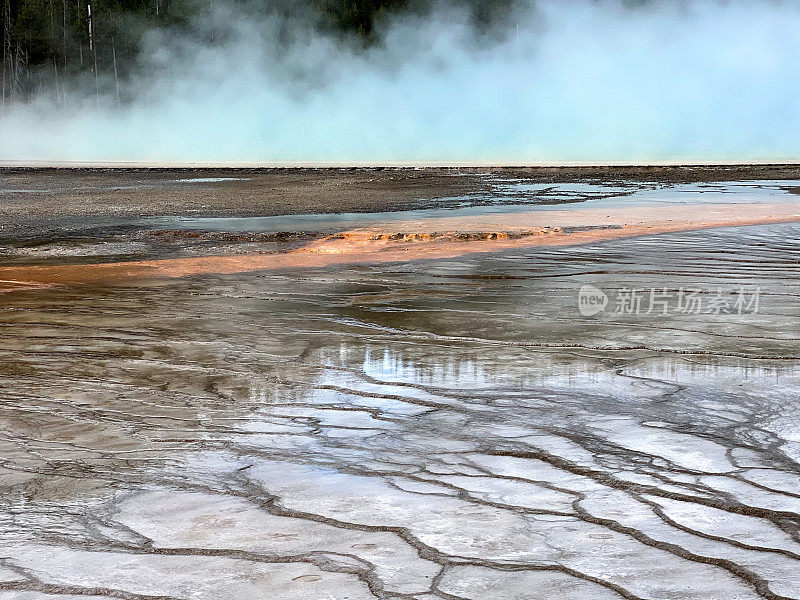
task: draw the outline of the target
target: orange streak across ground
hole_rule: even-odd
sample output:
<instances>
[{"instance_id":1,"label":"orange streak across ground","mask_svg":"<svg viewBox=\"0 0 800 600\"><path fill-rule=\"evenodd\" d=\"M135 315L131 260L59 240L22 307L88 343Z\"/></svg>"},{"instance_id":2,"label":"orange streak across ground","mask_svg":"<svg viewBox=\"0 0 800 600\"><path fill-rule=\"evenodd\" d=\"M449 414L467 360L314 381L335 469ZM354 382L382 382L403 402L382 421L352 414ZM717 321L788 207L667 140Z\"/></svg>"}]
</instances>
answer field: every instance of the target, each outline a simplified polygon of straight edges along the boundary
<instances>
[{"instance_id":1,"label":"orange streak across ground","mask_svg":"<svg viewBox=\"0 0 800 600\"><path fill-rule=\"evenodd\" d=\"M568 210L541 210L477 216L444 217L396 222L351 230L313 242L301 248L284 253L229 255L72 265L39 265L0 267L0 290L7 291L30 288L143 279L175 278L207 274L226 274L270 270L321 267L352 263L375 263L450 258L476 252L493 252L522 247L577 245L621 238L719 227L752 225L800 221L800 202L781 203L689 204L618 208L584 208ZM457 234L471 234L497 238L460 240ZM570 232L557 231L569 227L611 227ZM386 239L401 233L404 239Z\"/></svg>"}]
</instances>

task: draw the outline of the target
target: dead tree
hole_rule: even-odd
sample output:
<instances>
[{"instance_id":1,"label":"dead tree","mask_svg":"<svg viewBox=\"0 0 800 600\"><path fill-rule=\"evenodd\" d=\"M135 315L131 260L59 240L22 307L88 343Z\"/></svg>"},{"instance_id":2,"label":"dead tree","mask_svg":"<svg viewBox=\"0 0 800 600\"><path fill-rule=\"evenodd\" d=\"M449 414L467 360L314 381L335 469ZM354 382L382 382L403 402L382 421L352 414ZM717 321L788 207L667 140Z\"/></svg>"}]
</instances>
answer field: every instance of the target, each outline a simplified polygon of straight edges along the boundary
<instances>
[{"instance_id":1,"label":"dead tree","mask_svg":"<svg viewBox=\"0 0 800 600\"><path fill-rule=\"evenodd\" d=\"M4 0L3 7L3 42L2 57L3 61L2 66L2 106L5 110L6 102L6 97L12 82L13 64L11 20L11 7L10 0Z\"/></svg>"},{"instance_id":2,"label":"dead tree","mask_svg":"<svg viewBox=\"0 0 800 600\"><path fill-rule=\"evenodd\" d=\"M68 66L67 43L67 35L68 29L67 25L68 17L68 9L67 0L62 0L63 3L62 8L62 22L63 44L63 65L65 76Z\"/></svg>"},{"instance_id":3,"label":"dead tree","mask_svg":"<svg viewBox=\"0 0 800 600\"><path fill-rule=\"evenodd\" d=\"M112 37L112 47L113 63L115 83L117 108L121 105L120 97L119 79L118 77L117 64L115 46L115 41Z\"/></svg>"},{"instance_id":4,"label":"dead tree","mask_svg":"<svg viewBox=\"0 0 800 600\"><path fill-rule=\"evenodd\" d=\"M97 107L99 107L99 87L97 63L97 55L96 46L94 38L95 27L94 26L94 16L92 12L92 8L90 3L87 3L88 28L89 38L89 46L93 59L93 69L95 82Z\"/></svg>"},{"instance_id":5,"label":"dead tree","mask_svg":"<svg viewBox=\"0 0 800 600\"><path fill-rule=\"evenodd\" d=\"M23 95L23 76L27 71L28 56L26 51L23 50L19 44L15 44L15 53L13 61L10 85L10 98L12 104L18 101Z\"/></svg>"},{"instance_id":6,"label":"dead tree","mask_svg":"<svg viewBox=\"0 0 800 600\"><path fill-rule=\"evenodd\" d=\"M79 56L80 69L82 71L84 67L83 54L83 50L82 37L79 36L78 40ZM76 0L76 12L78 23L80 23L82 17L81 12L81 0Z\"/></svg>"}]
</instances>

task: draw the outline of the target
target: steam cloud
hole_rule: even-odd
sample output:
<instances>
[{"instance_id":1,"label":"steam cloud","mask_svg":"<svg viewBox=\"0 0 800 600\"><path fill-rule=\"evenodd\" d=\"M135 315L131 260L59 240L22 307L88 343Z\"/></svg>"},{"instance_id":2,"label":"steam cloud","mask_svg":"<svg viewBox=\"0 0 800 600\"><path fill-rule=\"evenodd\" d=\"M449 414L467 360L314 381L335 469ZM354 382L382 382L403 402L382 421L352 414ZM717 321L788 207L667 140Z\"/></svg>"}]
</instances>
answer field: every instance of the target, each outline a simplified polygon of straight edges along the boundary
<instances>
[{"instance_id":1,"label":"steam cloud","mask_svg":"<svg viewBox=\"0 0 800 600\"><path fill-rule=\"evenodd\" d=\"M131 161L233 163L469 163L524 164L572 162L619 162L792 160L800 157L800 4L785 2L677 2L662 0L634 8L615 2L545 0L516 7L502 36L479 36L463 13L445 6L424 17L402 16L380 25L380 43L364 50L309 28L227 6L218 6L209 22L196 24L198 29L220 31L214 45L199 42L201 36L148 32L138 73L124 88L133 98L118 108L113 93L101 96L99 109L94 95L72 91L65 108L44 95L11 111L0 120L0 159L26 161Z\"/></svg>"}]
</instances>

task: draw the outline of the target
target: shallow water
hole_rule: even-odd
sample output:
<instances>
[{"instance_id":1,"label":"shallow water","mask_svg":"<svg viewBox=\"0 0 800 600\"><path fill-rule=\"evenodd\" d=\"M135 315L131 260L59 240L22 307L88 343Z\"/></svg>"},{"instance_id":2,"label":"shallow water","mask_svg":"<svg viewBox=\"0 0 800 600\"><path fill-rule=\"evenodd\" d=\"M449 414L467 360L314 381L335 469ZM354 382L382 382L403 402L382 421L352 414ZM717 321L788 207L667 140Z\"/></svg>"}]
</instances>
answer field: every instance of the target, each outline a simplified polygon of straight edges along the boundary
<instances>
[{"instance_id":1,"label":"shallow water","mask_svg":"<svg viewBox=\"0 0 800 600\"><path fill-rule=\"evenodd\" d=\"M800 180L737 181L683 184L624 182L533 183L487 175L492 192L424 201L433 208L384 212L370 212L242 217L177 216L168 214L152 217L85 218L54 228L42 228L33 236L0 238L0 264L84 262L113 259L124 260L217 254L268 253L290 250L313 239L348 229L386 225L394 226L407 222L441 218L480 217L484 215L513 215L521 212L540 211L581 210L656 207L672 204L742 204L797 203ZM204 183L243 180L235 177L170 180L166 183L185 182ZM4 192L0 186L0 202Z\"/></svg>"},{"instance_id":2,"label":"shallow water","mask_svg":"<svg viewBox=\"0 0 800 600\"><path fill-rule=\"evenodd\" d=\"M236 218L214 217L158 217L145 220L145 224L160 228L173 228L214 231L257 232L303 231L328 233L351 227L364 227L387 223L443 217L475 216L489 214L501 214L535 210L562 210L566 204L573 208L649 207L665 203L746 203L797 202L797 196L792 190L800 188L800 180L682 184L658 184L626 183L614 184L584 183L541 183L533 184L508 180L493 180L493 194L486 196L466 196L441 200L445 207L392 212L286 215L279 216Z\"/></svg>"},{"instance_id":3,"label":"shallow water","mask_svg":"<svg viewBox=\"0 0 800 600\"><path fill-rule=\"evenodd\" d=\"M705 230L570 247L529 249L451 259L195 278L155 283L77 287L4 294L0 311L0 598L116 597L137 598L624 598L725 599L800 597L800 277L800 224ZM628 290L668 292L669 311L615 312L615 303ZM725 312L679 312L675 306L680 289L728 301ZM579 289L588 283L610 297L605 311L586 317L578 310ZM738 312L732 303L743 291L750 300L757 289L759 305Z\"/></svg>"}]
</instances>

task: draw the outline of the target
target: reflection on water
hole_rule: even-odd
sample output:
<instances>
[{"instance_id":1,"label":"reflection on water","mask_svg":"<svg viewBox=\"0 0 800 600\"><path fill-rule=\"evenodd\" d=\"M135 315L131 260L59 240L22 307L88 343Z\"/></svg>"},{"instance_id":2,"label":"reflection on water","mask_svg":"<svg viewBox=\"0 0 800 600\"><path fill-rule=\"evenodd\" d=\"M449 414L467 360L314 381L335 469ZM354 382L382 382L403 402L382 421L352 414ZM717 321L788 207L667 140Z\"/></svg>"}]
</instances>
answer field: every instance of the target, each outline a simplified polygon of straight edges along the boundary
<instances>
[{"instance_id":1,"label":"reflection on water","mask_svg":"<svg viewBox=\"0 0 800 600\"><path fill-rule=\"evenodd\" d=\"M542 248L445 260L198 278L147 284L30 291L5 295L0 313L0 498L0 590L77 595L113 590L112 597L227 597L333 598L410 597L509 598L515 589L555 598L713 598L798 597L800 586L800 372L798 366L800 227L794 224L701 231L567 248ZM758 315L579 315L576 292L586 282L605 289L760 286L764 293Z\"/></svg>"}]
</instances>

